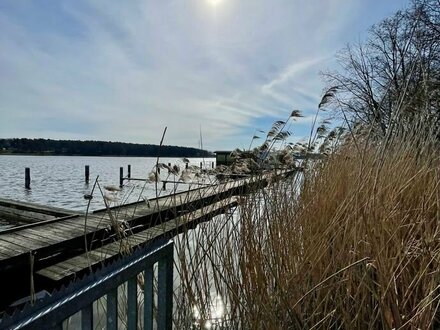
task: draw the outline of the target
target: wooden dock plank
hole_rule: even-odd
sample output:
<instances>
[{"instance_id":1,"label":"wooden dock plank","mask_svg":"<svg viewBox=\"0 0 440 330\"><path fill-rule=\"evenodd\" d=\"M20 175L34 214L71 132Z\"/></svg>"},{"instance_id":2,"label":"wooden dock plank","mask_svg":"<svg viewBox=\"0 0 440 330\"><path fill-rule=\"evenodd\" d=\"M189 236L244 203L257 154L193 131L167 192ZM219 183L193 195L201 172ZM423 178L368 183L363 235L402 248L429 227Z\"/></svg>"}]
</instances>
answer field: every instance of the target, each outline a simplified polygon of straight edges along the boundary
<instances>
[{"instance_id":1,"label":"wooden dock plank","mask_svg":"<svg viewBox=\"0 0 440 330\"><path fill-rule=\"evenodd\" d=\"M33 248L26 247L16 241L18 240L10 239L0 238L0 249L2 253L7 254L11 257L15 256L19 254L26 254L30 252Z\"/></svg>"},{"instance_id":2,"label":"wooden dock plank","mask_svg":"<svg viewBox=\"0 0 440 330\"><path fill-rule=\"evenodd\" d=\"M61 263L59 263L63 265L62 268L67 268L72 272L77 272L88 268L92 265L93 265L102 261L102 257L97 255L98 254L91 253L87 253L67 260Z\"/></svg>"},{"instance_id":3,"label":"wooden dock plank","mask_svg":"<svg viewBox=\"0 0 440 330\"><path fill-rule=\"evenodd\" d=\"M77 212L72 211L65 209L43 205L36 204L27 202L16 201L3 198L0 198L0 205L12 208L37 212L43 214L52 215L56 217L60 217L77 214Z\"/></svg>"},{"instance_id":4,"label":"wooden dock plank","mask_svg":"<svg viewBox=\"0 0 440 330\"><path fill-rule=\"evenodd\" d=\"M0 232L0 275L9 281L19 278L23 281L26 277L25 270L29 265L30 257L29 248L35 252L34 268L37 272L36 276L43 276L39 280L47 291L51 291L57 286L67 282L73 278L87 273L89 262L94 264L95 270L102 262L106 263L121 254L121 242L112 240L117 239L114 229L110 227L110 218L114 216L124 222L124 227L131 228L132 233L124 241L130 248L148 244L159 236L172 237L186 228L193 228L202 221L208 221L212 216L226 212L223 208L224 204L218 204L211 207L206 207L234 195L250 192L267 184L254 179L238 180L233 183L223 183L213 187L206 187L181 192L172 196L164 196L144 202L132 203L112 208L110 215L108 210L101 210L88 214L86 236L84 236L85 220L85 214L77 214L68 217L58 218L20 226ZM15 234L8 237L8 233L19 232L23 230L21 241L27 241L26 244L16 241L19 237ZM88 256L84 254L85 250L85 237L90 247L94 249ZM13 300L14 292L12 287L3 300ZM159 222L168 222L163 225Z\"/></svg>"},{"instance_id":5,"label":"wooden dock plank","mask_svg":"<svg viewBox=\"0 0 440 330\"><path fill-rule=\"evenodd\" d=\"M146 242L146 240L140 236L130 235L125 239L128 243L129 245L133 247L133 246L137 246Z\"/></svg>"},{"instance_id":6,"label":"wooden dock plank","mask_svg":"<svg viewBox=\"0 0 440 330\"><path fill-rule=\"evenodd\" d=\"M120 242L114 242L109 244L107 244L95 250L98 252L102 252L104 255L111 256L119 254L122 251L121 244Z\"/></svg>"},{"instance_id":7,"label":"wooden dock plank","mask_svg":"<svg viewBox=\"0 0 440 330\"><path fill-rule=\"evenodd\" d=\"M22 232L27 233L35 235L39 235L46 238L53 240L54 242L58 242L66 240L70 238L71 238L71 234L63 230L59 230L55 231L50 229L52 228L48 228L44 230L39 230L32 228L28 228L26 229L19 232Z\"/></svg>"},{"instance_id":8,"label":"wooden dock plank","mask_svg":"<svg viewBox=\"0 0 440 330\"><path fill-rule=\"evenodd\" d=\"M13 250L14 246L19 246L27 252L35 250L49 245L47 242L44 242L40 240L29 240L20 235L14 234L16 233L11 233L11 234L5 237L1 237L2 242L3 241L8 242L13 245L8 246L10 247L5 247L10 249ZM17 251L16 249L14 252Z\"/></svg>"},{"instance_id":9,"label":"wooden dock plank","mask_svg":"<svg viewBox=\"0 0 440 330\"><path fill-rule=\"evenodd\" d=\"M17 232L15 233L11 233L8 237L12 238L10 239L15 239L18 241L24 241L31 245L32 246L39 246L39 247L52 245L50 244L54 242L54 241L51 242L47 239L40 236L22 232Z\"/></svg>"},{"instance_id":10,"label":"wooden dock plank","mask_svg":"<svg viewBox=\"0 0 440 330\"><path fill-rule=\"evenodd\" d=\"M43 231L46 233L50 234L58 240L60 241L75 237L84 235L84 228L78 228L66 226L61 226L57 224L53 224L49 225L46 225L42 227L34 228L33 227L34 230Z\"/></svg>"},{"instance_id":11,"label":"wooden dock plank","mask_svg":"<svg viewBox=\"0 0 440 330\"><path fill-rule=\"evenodd\" d=\"M20 209L4 206L0 205L0 217L8 221L13 222L31 223L41 221L48 220L56 218L55 216L36 212L32 211L28 211Z\"/></svg>"},{"instance_id":12,"label":"wooden dock plank","mask_svg":"<svg viewBox=\"0 0 440 330\"><path fill-rule=\"evenodd\" d=\"M107 219L103 217L99 218L96 217L88 214L87 218L83 215L77 217L69 219L62 222L64 223L74 227L84 227L85 224L87 224L87 227L95 228L99 228L104 223L108 220Z\"/></svg>"},{"instance_id":13,"label":"wooden dock plank","mask_svg":"<svg viewBox=\"0 0 440 330\"><path fill-rule=\"evenodd\" d=\"M58 240L54 237L50 235L48 235L44 232L35 230L33 230L30 228L28 229L19 231L18 233L23 236L26 237L35 237L41 240L46 241L50 244L53 244L58 242Z\"/></svg>"},{"instance_id":14,"label":"wooden dock plank","mask_svg":"<svg viewBox=\"0 0 440 330\"><path fill-rule=\"evenodd\" d=\"M109 210L105 209L93 212L88 215L86 231L90 241L91 235L104 240L101 242L108 244L96 253L113 254L119 253L119 247L112 243L106 243L113 238L115 233L111 231L107 233L106 229L111 227L111 217L113 216L122 222L133 225L134 230L144 229L140 232L130 236L126 240L131 244L141 244L167 232L174 231L179 227L203 217L205 213L218 213L222 210L215 210L224 206L216 201L226 199L235 194L240 194L241 187L245 188L248 184L253 184L258 181L248 178L230 182L223 183L214 187L209 186L181 192L170 196L163 196L152 200L132 203L121 206L113 207ZM74 244L74 248L79 249L84 247L83 243L85 215L77 215L77 216L43 224L24 229L23 236L28 237L35 234L34 239L25 244L16 241L16 234L8 237L8 233L0 233L0 239L3 238L4 242L0 244L0 250L6 246L10 251L4 252L4 254L15 256L22 255L23 261L28 248L37 249L43 244L57 244L59 249L65 241L64 251L69 251L69 244ZM183 213L192 211L188 214L178 214L183 211ZM10 247L18 246L15 250ZM225 205L232 205L227 201ZM47 242L42 238L47 237ZM199 211L195 211L199 208L203 209ZM147 227L153 225L152 229ZM167 223L160 225L161 222Z\"/></svg>"},{"instance_id":15,"label":"wooden dock plank","mask_svg":"<svg viewBox=\"0 0 440 330\"><path fill-rule=\"evenodd\" d=\"M102 252L94 250L93 250L86 252L91 256L93 256L93 260L95 260L97 262L101 262L106 259Z\"/></svg>"},{"instance_id":16,"label":"wooden dock plank","mask_svg":"<svg viewBox=\"0 0 440 330\"><path fill-rule=\"evenodd\" d=\"M85 221L83 216L80 216L68 219L67 219L63 221L51 223L44 226L55 226L59 228L64 228L68 230L72 230L77 229L83 230L84 228L84 223Z\"/></svg>"},{"instance_id":17,"label":"wooden dock plank","mask_svg":"<svg viewBox=\"0 0 440 330\"><path fill-rule=\"evenodd\" d=\"M37 272L39 274L54 280L59 280L67 276L80 271L89 266L85 261L95 262L91 265L94 265L99 262L103 262L107 259L115 256L121 253L121 241L116 241L95 249L89 253L93 253L95 258L86 259L87 257L87 253L82 254L62 262L55 265L56 267L51 266ZM212 213L236 202L236 198L231 198L226 202L224 201L218 202L209 207L193 212L148 229L135 234L131 235L124 239L129 246L134 247L153 239L168 232L176 230L180 226L186 223L198 220L206 214L208 213ZM66 273L66 269L70 269L71 273Z\"/></svg>"},{"instance_id":18,"label":"wooden dock plank","mask_svg":"<svg viewBox=\"0 0 440 330\"><path fill-rule=\"evenodd\" d=\"M48 278L55 279L53 280L61 279L72 274L72 268L71 266L67 264L63 264L59 263L59 264L54 265L49 268L42 269L36 272L40 275Z\"/></svg>"}]
</instances>

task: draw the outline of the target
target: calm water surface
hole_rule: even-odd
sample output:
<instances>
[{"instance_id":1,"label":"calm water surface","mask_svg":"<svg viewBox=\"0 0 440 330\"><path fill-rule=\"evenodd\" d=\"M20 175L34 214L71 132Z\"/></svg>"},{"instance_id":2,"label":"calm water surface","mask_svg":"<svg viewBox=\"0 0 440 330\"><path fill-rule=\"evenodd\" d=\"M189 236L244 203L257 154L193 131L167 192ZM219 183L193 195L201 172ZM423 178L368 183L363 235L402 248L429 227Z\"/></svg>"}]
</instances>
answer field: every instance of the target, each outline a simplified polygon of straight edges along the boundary
<instances>
[{"instance_id":1,"label":"calm water surface","mask_svg":"<svg viewBox=\"0 0 440 330\"><path fill-rule=\"evenodd\" d=\"M0 174L1 180L0 197L10 199L81 211L86 211L87 202L84 198L84 194L89 194L98 175L101 187L111 185L119 187L119 168L124 166L124 176L127 176L127 165L131 164L131 178L146 178L156 163L156 158L146 157L94 157L72 156L29 156L1 155L0 160ZM126 184L121 191L117 192L114 197L117 203L136 201L140 196L144 198L151 198L156 196L155 184L150 183L146 185L140 181L125 181ZM90 209L99 209L105 207L100 192L96 188ZM211 167L211 163L216 160L211 158L190 158L190 165L198 165L204 160L206 167ZM24 189L24 175L26 166L31 169L31 189ZM184 162L179 158L161 158L159 162L177 164L184 169ZM90 165L90 183L85 185L85 165ZM188 185L183 184L178 186L178 191L188 189ZM162 170L161 179L167 179L167 170ZM167 184L168 191L160 193L170 193L173 185ZM179 178L169 177L168 180L176 180ZM163 186L159 182L158 189Z\"/></svg>"}]
</instances>

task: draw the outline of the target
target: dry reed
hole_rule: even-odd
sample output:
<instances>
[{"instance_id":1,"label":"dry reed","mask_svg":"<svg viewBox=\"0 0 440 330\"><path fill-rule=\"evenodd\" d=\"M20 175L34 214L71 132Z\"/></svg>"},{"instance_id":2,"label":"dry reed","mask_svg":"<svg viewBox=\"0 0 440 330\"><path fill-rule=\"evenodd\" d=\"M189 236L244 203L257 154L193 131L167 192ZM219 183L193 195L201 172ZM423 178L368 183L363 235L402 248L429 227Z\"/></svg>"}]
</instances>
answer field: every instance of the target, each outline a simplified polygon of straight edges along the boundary
<instances>
[{"instance_id":1,"label":"dry reed","mask_svg":"<svg viewBox=\"0 0 440 330\"><path fill-rule=\"evenodd\" d=\"M303 162L304 171L288 179L274 182L264 189L244 197L235 215L219 217L191 231L185 232L177 238L179 285L176 295L175 327L180 328L298 329L429 329L439 327L440 283L440 163L435 140L418 127L385 142L374 144L366 137L359 137L356 143L347 141L324 160ZM221 320L212 304L214 297L221 297L223 305Z\"/></svg>"}]
</instances>

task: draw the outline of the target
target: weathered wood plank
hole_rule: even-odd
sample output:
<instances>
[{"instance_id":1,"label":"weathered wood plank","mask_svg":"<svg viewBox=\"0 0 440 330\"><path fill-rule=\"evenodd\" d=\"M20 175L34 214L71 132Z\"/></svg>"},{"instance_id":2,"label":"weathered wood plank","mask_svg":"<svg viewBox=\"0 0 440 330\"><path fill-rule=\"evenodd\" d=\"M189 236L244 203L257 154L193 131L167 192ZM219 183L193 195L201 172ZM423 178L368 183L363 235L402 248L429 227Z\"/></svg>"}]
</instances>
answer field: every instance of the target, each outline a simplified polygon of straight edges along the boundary
<instances>
[{"instance_id":1,"label":"weathered wood plank","mask_svg":"<svg viewBox=\"0 0 440 330\"><path fill-rule=\"evenodd\" d=\"M0 238L0 250L4 253L10 255L11 257L20 254L26 253L26 254L33 250L32 248L25 247L20 244L15 240Z\"/></svg>"},{"instance_id":2,"label":"weathered wood plank","mask_svg":"<svg viewBox=\"0 0 440 330\"><path fill-rule=\"evenodd\" d=\"M71 211L66 209L44 205L42 205L31 203L12 200L7 199L3 198L0 198L0 205L8 207L15 208L23 210L34 211L38 213L44 213L42 214L52 215L56 217L60 217L77 214L77 212Z\"/></svg>"},{"instance_id":3,"label":"weathered wood plank","mask_svg":"<svg viewBox=\"0 0 440 330\"><path fill-rule=\"evenodd\" d=\"M67 239L76 237L84 235L84 229L82 228L74 228L66 226L62 226L54 224L50 225L46 225L41 227L33 228L32 229L40 232L44 232L48 235L50 233L53 237L59 241L62 241Z\"/></svg>"},{"instance_id":4,"label":"weathered wood plank","mask_svg":"<svg viewBox=\"0 0 440 330\"><path fill-rule=\"evenodd\" d=\"M202 210L198 210L156 226L124 238L124 242L116 241L103 246L89 252L89 259L87 259L87 254L85 253L62 262L57 265L62 267L55 267L51 266L38 272L40 275L48 277L54 280L59 280L66 276L71 275L84 269L89 266L89 260L94 265L99 262L103 262L107 259L115 256L121 253L122 249L120 244L127 243L133 248L140 244L144 243L168 232L176 230L180 226L188 222L196 221L207 214L212 213L236 202L236 198L232 198L227 201L218 202ZM66 268L70 269L71 273L66 273Z\"/></svg>"},{"instance_id":5,"label":"weathered wood plank","mask_svg":"<svg viewBox=\"0 0 440 330\"><path fill-rule=\"evenodd\" d=\"M149 203L139 202L111 208L111 214L105 209L88 214L86 233L89 233L89 238L95 232L104 245L90 252L96 257L87 259L96 262L118 255L121 251L121 242L112 242L115 232L108 232L104 230L112 224L110 218L114 217L121 221L125 221L134 227L133 231L144 229L138 233L129 235L122 243L132 247L145 243L154 238L175 231L180 227L203 220L211 214L223 213L223 207L234 205L228 197L241 192L241 187L257 182L250 179L244 179L233 182L224 183L214 187L207 187L186 191L169 196L165 196L150 200ZM84 235L84 214L76 217L34 227L31 229L41 233L39 237L47 237L59 243L57 248L61 251L68 250L71 243L78 250L84 247L81 239ZM54 272L60 274L55 276L67 276L65 272L77 265L84 266L84 254L77 256L81 262L76 264L72 258L65 260L66 264L58 268L53 265ZM23 249L17 248L18 254L24 254ZM226 202L217 202L225 198ZM153 228L145 228L151 224ZM64 245L63 241L70 241ZM33 232L29 231L26 235ZM4 235L0 234L0 238Z\"/></svg>"},{"instance_id":6,"label":"weathered wood plank","mask_svg":"<svg viewBox=\"0 0 440 330\"><path fill-rule=\"evenodd\" d=\"M31 223L41 221L48 220L56 218L55 216L45 214L33 211L24 210L0 205L0 216L5 219L9 221L14 222Z\"/></svg>"},{"instance_id":7,"label":"weathered wood plank","mask_svg":"<svg viewBox=\"0 0 440 330\"><path fill-rule=\"evenodd\" d=\"M72 266L60 263L55 265L54 265L49 268L42 269L36 272L40 275L54 280L58 280L63 278L72 274L71 267Z\"/></svg>"},{"instance_id":8,"label":"weathered wood plank","mask_svg":"<svg viewBox=\"0 0 440 330\"><path fill-rule=\"evenodd\" d=\"M50 244L54 244L58 242L58 240L52 235L47 235L45 232L33 230L31 229L25 229L27 230L22 230L18 232L17 233L25 237L35 237L41 240L49 242Z\"/></svg>"},{"instance_id":9,"label":"weathered wood plank","mask_svg":"<svg viewBox=\"0 0 440 330\"><path fill-rule=\"evenodd\" d=\"M11 245L12 243L11 248L15 246L21 247L25 252L32 251L34 250L48 245L46 242L30 240L24 239L22 236L18 235L9 234L9 235L2 237L1 238L2 241L9 242Z\"/></svg>"},{"instance_id":10,"label":"weathered wood plank","mask_svg":"<svg viewBox=\"0 0 440 330\"><path fill-rule=\"evenodd\" d=\"M47 239L34 235L27 233L19 232L15 232L17 233L12 233L7 236L12 239L16 239L17 241L21 241L26 242L31 246L39 246L39 247L52 245L51 244L48 239Z\"/></svg>"},{"instance_id":11,"label":"weathered wood plank","mask_svg":"<svg viewBox=\"0 0 440 330\"><path fill-rule=\"evenodd\" d=\"M61 229L55 230L50 227L48 227L44 229L46 230L40 230L33 228L28 228L21 231L19 232L29 233L35 235L39 235L43 237L47 237L47 238L52 240L57 243L68 239L72 237L71 236L70 233L66 231Z\"/></svg>"},{"instance_id":12,"label":"weathered wood plank","mask_svg":"<svg viewBox=\"0 0 440 330\"><path fill-rule=\"evenodd\" d=\"M8 259L14 256L14 255L13 251L10 250L9 243L7 242L2 242L0 239L0 260L7 259ZM7 244L7 246L3 246L3 244Z\"/></svg>"}]
</instances>

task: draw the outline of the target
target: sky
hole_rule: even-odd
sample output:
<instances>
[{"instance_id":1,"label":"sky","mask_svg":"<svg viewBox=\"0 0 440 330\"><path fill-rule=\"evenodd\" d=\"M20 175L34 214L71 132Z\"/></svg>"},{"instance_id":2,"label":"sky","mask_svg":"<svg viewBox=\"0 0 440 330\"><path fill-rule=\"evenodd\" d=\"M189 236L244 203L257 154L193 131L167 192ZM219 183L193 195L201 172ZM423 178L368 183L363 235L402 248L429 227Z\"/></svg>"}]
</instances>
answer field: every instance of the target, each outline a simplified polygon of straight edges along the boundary
<instances>
[{"instance_id":1,"label":"sky","mask_svg":"<svg viewBox=\"0 0 440 330\"><path fill-rule=\"evenodd\" d=\"M202 139L203 148L213 151L248 147L257 129L268 131L275 120L285 120L293 109L300 109L305 116L291 126L292 139L297 140L309 135L311 124L325 86L320 73L338 68L334 56L348 43L356 43L365 40L369 26L409 5L409 0L132 0L128 1L92 0L0 0L0 138L38 138L115 141L136 143L159 144L163 130L167 127L164 144L199 148Z\"/></svg>"}]
</instances>

